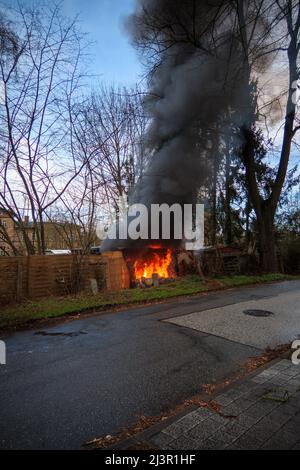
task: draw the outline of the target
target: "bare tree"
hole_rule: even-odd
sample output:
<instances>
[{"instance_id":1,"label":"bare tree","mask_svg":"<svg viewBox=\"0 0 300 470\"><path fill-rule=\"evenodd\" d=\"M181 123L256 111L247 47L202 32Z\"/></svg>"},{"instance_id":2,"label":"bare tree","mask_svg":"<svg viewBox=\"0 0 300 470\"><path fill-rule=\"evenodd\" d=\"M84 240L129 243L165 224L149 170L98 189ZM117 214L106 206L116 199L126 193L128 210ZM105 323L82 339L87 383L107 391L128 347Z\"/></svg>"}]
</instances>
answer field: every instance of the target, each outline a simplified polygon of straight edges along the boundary
<instances>
[{"instance_id":1,"label":"bare tree","mask_svg":"<svg viewBox=\"0 0 300 470\"><path fill-rule=\"evenodd\" d=\"M87 161L77 161L71 151L71 130L70 109L79 91L82 77L80 66L84 50L83 38L77 29L76 21L67 21L62 17L59 6L43 7L33 10L20 6L10 14L10 29L18 33L17 49L14 54L9 54L5 48L0 51L0 78L3 90L0 106L0 120L1 124L0 137L1 158L0 207L10 212L22 233L28 254L45 253L45 241L44 224L47 212L59 199L85 167ZM24 214L28 210L35 234L34 242L29 238L24 222Z\"/></svg>"},{"instance_id":2,"label":"bare tree","mask_svg":"<svg viewBox=\"0 0 300 470\"><path fill-rule=\"evenodd\" d=\"M101 87L99 91L74 106L70 102L68 106L71 125L70 153L75 161L86 163L81 173L60 197L56 205L47 212L48 221L53 223L68 247L73 248L80 248L83 253L88 252L92 244L99 240L96 236L96 227L102 226L102 232L105 225L110 223L109 215L115 210L121 196L129 194L135 182L142 173L146 157L144 137L147 120L142 107L140 90L129 90L112 87L107 88Z\"/></svg>"},{"instance_id":3,"label":"bare tree","mask_svg":"<svg viewBox=\"0 0 300 470\"><path fill-rule=\"evenodd\" d=\"M293 99L295 84L299 78L299 56L300 44L299 39L300 17L300 2L289 0L272 2L264 1L259 1L259 7L256 11L255 20L249 18L249 8L257 2L250 2L236 1L236 7L240 38L244 54L245 91L248 90L248 104L250 115L248 125L243 128L245 143L242 156L246 171L246 180L251 203L255 211L258 229L261 260L261 266L266 271L276 271L277 267L274 234L274 220L287 172L291 150L292 140L299 127L295 125L296 109L296 103ZM257 133L255 129L255 122L257 118L254 110L256 93L253 89L253 69L262 56L265 58L278 51L286 51L288 66L288 87L281 149L277 171L270 193L266 198L260 191L256 173L256 164L255 155L261 143L257 138ZM261 11L265 11L268 7L269 21L267 27L257 33L256 28L263 16ZM265 43L265 51L257 46L264 43L266 37L271 38L272 31L276 26L281 32L274 41Z\"/></svg>"},{"instance_id":4,"label":"bare tree","mask_svg":"<svg viewBox=\"0 0 300 470\"><path fill-rule=\"evenodd\" d=\"M97 235L97 225L99 221L102 206L99 191L97 191L96 184L92 173L87 166L84 173L80 177L76 179L76 183L70 186L64 193L56 206L51 208L47 215L49 220L45 223L46 231L47 246L54 248L67 248L81 255L89 253L91 247L99 243L99 239ZM47 238L47 232L50 234Z\"/></svg>"},{"instance_id":5,"label":"bare tree","mask_svg":"<svg viewBox=\"0 0 300 470\"><path fill-rule=\"evenodd\" d=\"M145 141L144 141L147 118L142 106L140 90L128 90L124 88L117 88L112 86L107 88L102 86L99 92L94 92L84 110L85 139L88 138L89 146L92 151L91 162L95 179L108 206L116 207L119 198L130 193L137 179L141 176L146 162Z\"/></svg>"}]
</instances>

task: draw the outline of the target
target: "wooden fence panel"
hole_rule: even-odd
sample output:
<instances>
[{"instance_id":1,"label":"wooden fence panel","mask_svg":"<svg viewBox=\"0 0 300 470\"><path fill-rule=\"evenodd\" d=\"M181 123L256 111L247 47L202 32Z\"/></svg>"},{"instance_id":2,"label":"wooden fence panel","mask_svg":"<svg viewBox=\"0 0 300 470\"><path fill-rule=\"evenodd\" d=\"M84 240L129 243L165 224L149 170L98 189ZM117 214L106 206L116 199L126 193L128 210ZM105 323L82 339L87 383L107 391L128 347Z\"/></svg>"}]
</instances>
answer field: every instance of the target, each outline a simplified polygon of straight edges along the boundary
<instances>
[{"instance_id":1,"label":"wooden fence panel","mask_svg":"<svg viewBox=\"0 0 300 470\"><path fill-rule=\"evenodd\" d=\"M119 290L124 288L128 288L130 283L128 269L121 252L114 252L101 255L88 255L84 256L70 255L50 255L48 256L38 255L26 257L0 257L0 306L13 301L19 301L25 298L34 299L51 295L57 296L69 294L76 291L91 291L91 280L97 284L99 290Z\"/></svg>"}]
</instances>

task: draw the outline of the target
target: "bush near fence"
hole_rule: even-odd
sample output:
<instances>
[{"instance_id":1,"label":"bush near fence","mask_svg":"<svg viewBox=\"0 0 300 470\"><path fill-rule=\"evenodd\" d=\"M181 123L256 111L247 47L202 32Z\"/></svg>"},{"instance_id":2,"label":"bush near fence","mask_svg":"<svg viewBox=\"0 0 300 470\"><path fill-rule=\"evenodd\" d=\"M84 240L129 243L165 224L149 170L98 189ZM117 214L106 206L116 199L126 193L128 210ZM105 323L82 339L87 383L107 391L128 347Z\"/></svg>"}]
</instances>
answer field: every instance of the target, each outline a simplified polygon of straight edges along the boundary
<instances>
[{"instance_id":1,"label":"bush near fence","mask_svg":"<svg viewBox=\"0 0 300 470\"><path fill-rule=\"evenodd\" d=\"M82 291L91 291L91 283L93 282L94 289L100 290L118 290L129 287L129 273L121 252L109 252L102 255L87 255L83 256L73 255L52 255L50 256L38 255L23 257L0 257L0 306L15 301L21 301L25 299L35 299L48 296L58 296L81 292Z\"/></svg>"}]
</instances>

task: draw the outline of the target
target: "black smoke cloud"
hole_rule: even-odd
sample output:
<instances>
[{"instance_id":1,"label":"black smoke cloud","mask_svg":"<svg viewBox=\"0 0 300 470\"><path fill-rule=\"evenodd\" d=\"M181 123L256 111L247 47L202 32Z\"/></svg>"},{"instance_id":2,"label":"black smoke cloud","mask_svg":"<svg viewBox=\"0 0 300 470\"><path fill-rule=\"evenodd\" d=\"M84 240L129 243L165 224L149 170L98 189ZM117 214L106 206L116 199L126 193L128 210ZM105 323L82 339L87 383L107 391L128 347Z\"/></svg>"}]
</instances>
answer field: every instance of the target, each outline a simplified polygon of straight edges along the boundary
<instances>
[{"instance_id":1,"label":"black smoke cloud","mask_svg":"<svg viewBox=\"0 0 300 470\"><path fill-rule=\"evenodd\" d=\"M232 127L227 121L228 111L238 108L242 111L246 104L243 92L241 66L242 56L239 52L239 44L235 36L230 15L230 2L219 1L169 0L138 0L135 13L127 20L127 28L133 42L143 54L143 59L155 59L149 80L149 96L145 101L145 107L151 118L146 138L150 161L143 176L137 184L129 202L143 203L148 206L152 203L195 203L198 189L206 184L210 176L211 166L218 144L215 140L229 132ZM101 246L103 250L117 249L137 242L112 240L106 239ZM245 119L247 112L239 113L239 119ZM157 50L153 54L153 45Z\"/></svg>"}]
</instances>

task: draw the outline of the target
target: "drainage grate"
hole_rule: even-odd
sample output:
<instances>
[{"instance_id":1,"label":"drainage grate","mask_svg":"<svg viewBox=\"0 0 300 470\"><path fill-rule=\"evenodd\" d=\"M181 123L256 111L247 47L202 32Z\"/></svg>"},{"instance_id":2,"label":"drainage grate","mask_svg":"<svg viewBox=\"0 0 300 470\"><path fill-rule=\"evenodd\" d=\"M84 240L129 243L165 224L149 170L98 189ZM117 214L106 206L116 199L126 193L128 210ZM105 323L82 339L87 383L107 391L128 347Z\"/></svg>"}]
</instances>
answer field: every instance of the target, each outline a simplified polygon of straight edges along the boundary
<instances>
[{"instance_id":1,"label":"drainage grate","mask_svg":"<svg viewBox=\"0 0 300 470\"><path fill-rule=\"evenodd\" d=\"M250 309L248 310L244 310L243 313L247 315L259 317L267 317L273 315L274 315L274 313L269 311L256 309Z\"/></svg>"}]
</instances>

